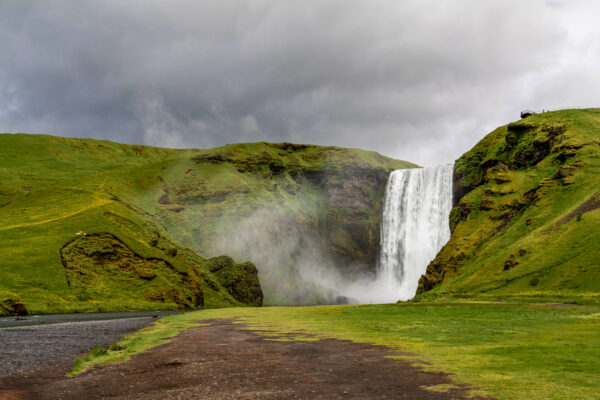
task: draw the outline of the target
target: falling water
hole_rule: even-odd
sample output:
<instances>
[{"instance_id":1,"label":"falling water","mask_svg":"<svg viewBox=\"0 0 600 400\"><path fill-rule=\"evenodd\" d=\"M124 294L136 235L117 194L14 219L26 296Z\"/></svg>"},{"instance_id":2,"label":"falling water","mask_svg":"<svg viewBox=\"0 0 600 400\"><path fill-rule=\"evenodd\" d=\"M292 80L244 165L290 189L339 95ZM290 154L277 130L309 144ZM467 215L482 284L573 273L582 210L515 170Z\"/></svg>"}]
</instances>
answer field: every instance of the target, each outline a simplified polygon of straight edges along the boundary
<instances>
[{"instance_id":1,"label":"falling water","mask_svg":"<svg viewBox=\"0 0 600 400\"><path fill-rule=\"evenodd\" d=\"M452 179L453 165L442 165L429 168L398 170L391 173L388 179L386 190L381 232L381 250L377 281L381 286L381 296L389 297L388 301L411 299L416 293L419 279L425 272L427 266L450 238L449 215L452 205Z\"/></svg>"}]
</instances>

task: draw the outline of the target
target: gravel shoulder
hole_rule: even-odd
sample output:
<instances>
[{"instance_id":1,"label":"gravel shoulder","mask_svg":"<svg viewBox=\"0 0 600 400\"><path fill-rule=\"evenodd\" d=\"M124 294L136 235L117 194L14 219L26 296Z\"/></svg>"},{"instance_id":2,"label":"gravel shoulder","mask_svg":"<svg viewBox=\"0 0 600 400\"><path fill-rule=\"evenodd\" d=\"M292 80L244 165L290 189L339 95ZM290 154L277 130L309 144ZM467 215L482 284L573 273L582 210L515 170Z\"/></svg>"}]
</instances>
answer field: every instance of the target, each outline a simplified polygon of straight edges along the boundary
<instances>
[{"instance_id":1,"label":"gravel shoulder","mask_svg":"<svg viewBox=\"0 0 600 400\"><path fill-rule=\"evenodd\" d=\"M0 379L0 398L15 399L230 399L464 399L482 399L477 397L468 397L468 386L454 384L446 373L428 372L404 360L394 360L386 357L398 353L384 347L332 339L313 341L273 341L228 320L212 320L208 326L202 326L184 331L168 343L136 356L124 364L97 367L75 378L65 378L57 368ZM424 389L436 385L449 385L447 392L437 392Z\"/></svg>"},{"instance_id":2,"label":"gravel shoulder","mask_svg":"<svg viewBox=\"0 0 600 400\"><path fill-rule=\"evenodd\" d=\"M52 324L4 328L0 329L0 388L2 388L2 378L21 373L47 369L53 369L68 372L72 366L74 359L86 353L96 346L108 346L127 334L136 331L156 320L152 317L141 317L139 318L126 318L107 320L57 323Z\"/></svg>"}]
</instances>

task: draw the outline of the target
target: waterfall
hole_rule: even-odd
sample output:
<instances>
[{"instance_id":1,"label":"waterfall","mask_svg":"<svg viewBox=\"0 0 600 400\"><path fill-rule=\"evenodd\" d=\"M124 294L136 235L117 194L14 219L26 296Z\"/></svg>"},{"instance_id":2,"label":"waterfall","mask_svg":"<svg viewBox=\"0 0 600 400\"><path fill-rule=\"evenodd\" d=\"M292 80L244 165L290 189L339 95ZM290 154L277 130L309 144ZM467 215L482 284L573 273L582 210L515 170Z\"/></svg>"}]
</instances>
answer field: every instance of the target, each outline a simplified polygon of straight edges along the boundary
<instances>
[{"instance_id":1,"label":"waterfall","mask_svg":"<svg viewBox=\"0 0 600 400\"><path fill-rule=\"evenodd\" d=\"M377 280L382 287L381 296L388 297L387 301L406 300L414 297L418 286L418 280L426 271L427 266L450 238L449 215L452 205L452 181L453 165L441 165L429 168L397 170L391 173L387 182L381 230L381 251L378 269Z\"/></svg>"}]
</instances>

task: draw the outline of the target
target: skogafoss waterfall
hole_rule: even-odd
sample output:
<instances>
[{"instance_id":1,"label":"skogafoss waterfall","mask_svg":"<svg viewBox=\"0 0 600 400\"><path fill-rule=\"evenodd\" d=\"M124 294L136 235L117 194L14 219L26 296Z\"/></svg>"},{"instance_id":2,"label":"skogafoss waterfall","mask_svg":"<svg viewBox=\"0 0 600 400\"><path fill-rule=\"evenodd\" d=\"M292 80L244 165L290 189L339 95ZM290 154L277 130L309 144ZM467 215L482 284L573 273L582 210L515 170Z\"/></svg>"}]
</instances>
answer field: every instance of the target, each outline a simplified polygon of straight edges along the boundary
<instances>
[{"instance_id":1,"label":"skogafoss waterfall","mask_svg":"<svg viewBox=\"0 0 600 400\"><path fill-rule=\"evenodd\" d=\"M452 181L453 165L442 165L429 168L398 170L391 173L386 187L384 208L381 229L381 251L377 278L381 296L388 297L387 301L407 300L415 296L418 285L418 280L426 271L426 267L450 238L449 215L452 205Z\"/></svg>"}]
</instances>

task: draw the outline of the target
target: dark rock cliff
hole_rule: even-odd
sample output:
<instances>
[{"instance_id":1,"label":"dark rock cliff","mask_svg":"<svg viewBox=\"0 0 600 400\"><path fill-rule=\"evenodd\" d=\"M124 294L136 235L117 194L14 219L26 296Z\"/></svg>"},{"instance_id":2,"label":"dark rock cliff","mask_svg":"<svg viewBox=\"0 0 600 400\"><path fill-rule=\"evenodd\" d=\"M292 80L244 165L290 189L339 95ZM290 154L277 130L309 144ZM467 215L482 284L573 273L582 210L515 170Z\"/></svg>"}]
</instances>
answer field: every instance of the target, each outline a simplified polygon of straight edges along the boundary
<instances>
[{"instance_id":1,"label":"dark rock cliff","mask_svg":"<svg viewBox=\"0 0 600 400\"><path fill-rule=\"evenodd\" d=\"M330 279L351 279L374 272L379 251L381 213L388 174L395 169L417 167L412 164L361 150L308 145L253 143L233 145L201 152L190 159L193 165L179 168L181 174L164 180L168 185L157 199L160 211L166 213L165 221L170 233L194 250L209 256L228 254L237 259L248 259L256 265L267 302L279 304L307 304L335 302L338 294L317 288L324 277L316 277L324 272ZM196 215L202 215L201 229L189 224ZM166 192L169 196L169 204L160 201Z\"/></svg>"},{"instance_id":2,"label":"dark rock cliff","mask_svg":"<svg viewBox=\"0 0 600 400\"><path fill-rule=\"evenodd\" d=\"M324 210L324 224L319 224L316 232L319 237L325 238L326 247L339 268L343 271L354 266L357 272L373 272L379 251L380 239L380 224L384 193L388 175L390 171L383 168L350 167L332 171L322 170L320 179L314 179L314 175L308 174L308 181L324 194L326 200Z\"/></svg>"}]
</instances>

